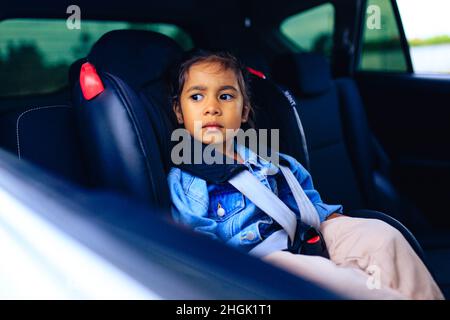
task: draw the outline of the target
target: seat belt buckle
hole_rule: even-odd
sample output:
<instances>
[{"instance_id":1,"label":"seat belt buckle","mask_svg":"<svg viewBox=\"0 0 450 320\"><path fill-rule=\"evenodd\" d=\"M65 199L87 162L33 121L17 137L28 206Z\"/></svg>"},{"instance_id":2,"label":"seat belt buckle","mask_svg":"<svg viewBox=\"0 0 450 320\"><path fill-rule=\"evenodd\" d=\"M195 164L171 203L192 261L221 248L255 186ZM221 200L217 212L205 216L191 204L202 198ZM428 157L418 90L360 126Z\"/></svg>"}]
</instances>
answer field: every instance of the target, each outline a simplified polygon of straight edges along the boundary
<instances>
[{"instance_id":1,"label":"seat belt buckle","mask_svg":"<svg viewBox=\"0 0 450 320\"><path fill-rule=\"evenodd\" d=\"M302 222L300 218L297 218L297 224L295 236L293 243L290 240L288 236L288 245L287 250L295 254L300 254L317 256L321 256L325 258L329 259L329 254L326 245L325 241L321 233L313 227Z\"/></svg>"}]
</instances>

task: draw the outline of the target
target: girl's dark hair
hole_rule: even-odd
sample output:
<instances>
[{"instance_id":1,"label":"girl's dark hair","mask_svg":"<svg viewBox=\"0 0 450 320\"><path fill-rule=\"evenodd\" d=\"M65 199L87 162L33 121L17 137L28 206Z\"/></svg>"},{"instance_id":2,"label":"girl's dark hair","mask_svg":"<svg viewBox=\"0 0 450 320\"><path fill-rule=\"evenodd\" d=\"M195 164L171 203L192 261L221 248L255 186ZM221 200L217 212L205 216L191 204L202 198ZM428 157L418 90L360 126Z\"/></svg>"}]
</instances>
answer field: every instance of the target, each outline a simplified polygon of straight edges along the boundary
<instances>
[{"instance_id":1,"label":"girl's dark hair","mask_svg":"<svg viewBox=\"0 0 450 320\"><path fill-rule=\"evenodd\" d=\"M196 49L187 52L179 62L172 68L170 78L170 83L171 105L180 105L180 99L186 79L190 67L198 63L208 62L209 63L218 63L226 70L232 70L236 75L239 87L243 96L243 104L250 109L248 123L253 128L253 108L251 104L251 100L249 76L248 72L244 65L234 56L230 53L221 51L217 52L213 52L205 50Z\"/></svg>"}]
</instances>

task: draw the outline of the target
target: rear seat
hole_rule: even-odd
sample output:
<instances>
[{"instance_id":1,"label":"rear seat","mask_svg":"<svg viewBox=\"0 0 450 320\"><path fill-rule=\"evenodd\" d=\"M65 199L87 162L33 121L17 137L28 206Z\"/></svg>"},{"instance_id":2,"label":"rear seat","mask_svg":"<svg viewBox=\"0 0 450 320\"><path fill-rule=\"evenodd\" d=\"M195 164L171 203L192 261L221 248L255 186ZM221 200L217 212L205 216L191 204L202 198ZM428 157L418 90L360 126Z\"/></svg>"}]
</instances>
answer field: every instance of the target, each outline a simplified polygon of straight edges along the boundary
<instances>
[{"instance_id":1,"label":"rear seat","mask_svg":"<svg viewBox=\"0 0 450 320\"><path fill-rule=\"evenodd\" d=\"M414 206L401 198L389 178L389 162L381 147L376 143L376 139L370 131L360 96L354 82L350 79L332 79L328 62L321 56L309 53L283 55L276 59L272 66L273 79L292 90L299 102L298 111L302 119L310 153L311 171L318 188L327 200L334 202L341 202L348 209L368 208L385 212L404 223L414 230L423 230L426 224L423 218Z\"/></svg>"},{"instance_id":2,"label":"rear seat","mask_svg":"<svg viewBox=\"0 0 450 320\"><path fill-rule=\"evenodd\" d=\"M74 119L74 111L72 107L65 104L59 105L31 106L8 112L0 116L0 146L23 159L32 162L49 171L78 184L86 184L86 175L82 160L80 156L79 142Z\"/></svg>"}]
</instances>

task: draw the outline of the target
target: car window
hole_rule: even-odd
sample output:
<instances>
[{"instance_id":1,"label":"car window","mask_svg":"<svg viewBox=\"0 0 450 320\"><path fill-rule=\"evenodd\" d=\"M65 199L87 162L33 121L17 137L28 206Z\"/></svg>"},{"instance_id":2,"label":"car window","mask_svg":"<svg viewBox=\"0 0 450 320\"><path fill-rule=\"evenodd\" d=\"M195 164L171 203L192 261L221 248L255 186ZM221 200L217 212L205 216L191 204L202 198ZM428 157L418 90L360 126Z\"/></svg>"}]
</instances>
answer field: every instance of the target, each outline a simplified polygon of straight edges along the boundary
<instances>
[{"instance_id":1,"label":"car window","mask_svg":"<svg viewBox=\"0 0 450 320\"><path fill-rule=\"evenodd\" d=\"M69 29L65 19L11 19L0 22L0 96L13 96L48 93L53 92L68 84L68 69L71 63L80 58L86 56L92 45L106 32L117 29L140 29L156 31L171 37L185 49L192 48L192 41L188 34L175 25L158 23L157 24L102 21L82 21L79 29Z\"/></svg>"},{"instance_id":2,"label":"car window","mask_svg":"<svg viewBox=\"0 0 450 320\"><path fill-rule=\"evenodd\" d=\"M319 53L329 58L331 56L335 15L334 5L327 3L321 5L294 15L287 18L281 23L280 30L283 35L292 42L293 46L296 51L306 51Z\"/></svg>"},{"instance_id":3,"label":"car window","mask_svg":"<svg viewBox=\"0 0 450 320\"><path fill-rule=\"evenodd\" d=\"M363 23L363 27L362 50L358 69L366 71L382 71L405 72L408 70L406 57L402 49L400 32L397 24L393 7L390 0L368 0L366 5L365 16Z\"/></svg>"},{"instance_id":4,"label":"car window","mask_svg":"<svg viewBox=\"0 0 450 320\"><path fill-rule=\"evenodd\" d=\"M450 13L450 1L446 0L430 0L426 1L418 0L397 0L402 22L408 42L414 73L450 73L450 20L447 18Z\"/></svg>"}]
</instances>

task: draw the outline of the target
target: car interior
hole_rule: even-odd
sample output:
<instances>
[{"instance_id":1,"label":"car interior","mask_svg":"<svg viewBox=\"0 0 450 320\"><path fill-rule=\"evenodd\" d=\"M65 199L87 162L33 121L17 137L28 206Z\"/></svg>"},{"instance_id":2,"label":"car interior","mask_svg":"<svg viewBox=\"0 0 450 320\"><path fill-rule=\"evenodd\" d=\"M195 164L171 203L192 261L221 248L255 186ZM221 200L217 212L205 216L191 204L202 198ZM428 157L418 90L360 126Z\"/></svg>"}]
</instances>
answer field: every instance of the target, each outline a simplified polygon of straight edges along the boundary
<instances>
[{"instance_id":1,"label":"car interior","mask_svg":"<svg viewBox=\"0 0 450 320\"><path fill-rule=\"evenodd\" d=\"M414 74L404 33L399 42L405 61L405 72L363 69L365 9L370 1L361 0L241 1L212 2L203 0L152 2L126 1L126 3L101 1L79 1L82 32L84 22L93 24L92 32L85 31L83 46L62 64L45 64L43 57L46 51L38 46L67 41L63 46L75 48L76 42L65 37L52 39L52 28L65 28L68 4L43 1L37 6L30 1L18 1L2 10L0 28L4 25L12 34L0 36L0 59L0 146L6 157L27 163L49 176L88 194L111 192L125 198L130 208L119 219L139 227L132 230L138 234L153 233L164 239L156 224L170 221L170 199L166 178L170 165L171 133L177 126L166 86L168 69L186 51L193 48L230 51L250 67L252 100L257 109L255 124L258 129L280 129L280 151L292 155L311 173L315 186L326 203L341 203L347 215L382 219L400 230L429 268L446 297L450 295L450 218L446 213L445 200L450 193L449 122L450 77ZM282 31L288 19L322 7L332 8L333 18L330 34L321 34L311 50L299 47ZM94 213L107 218L100 208L115 199L97 197ZM387 0L385 4L391 7L402 31L401 22L396 1ZM152 219L155 213L166 219L140 223L141 219ZM35 43L16 40L31 35L37 39ZM184 232L170 225L170 233ZM225 254L240 259L230 249ZM172 25L169 32L160 25ZM305 31L314 26L304 23ZM153 209L142 210L141 204ZM111 219L118 219L117 211ZM90 96L87 89L95 90ZM78 199L74 191L73 202Z\"/></svg>"}]
</instances>

